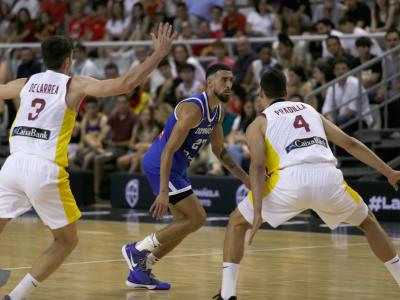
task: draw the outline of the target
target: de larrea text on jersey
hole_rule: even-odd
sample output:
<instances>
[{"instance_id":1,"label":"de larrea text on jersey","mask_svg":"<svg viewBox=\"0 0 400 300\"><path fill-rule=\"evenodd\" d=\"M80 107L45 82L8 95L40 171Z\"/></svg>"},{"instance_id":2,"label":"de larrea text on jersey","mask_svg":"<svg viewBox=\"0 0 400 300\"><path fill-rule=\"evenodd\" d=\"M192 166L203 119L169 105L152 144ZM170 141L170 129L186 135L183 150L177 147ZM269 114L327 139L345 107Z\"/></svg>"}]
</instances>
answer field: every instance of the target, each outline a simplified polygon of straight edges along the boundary
<instances>
[{"instance_id":1,"label":"de larrea text on jersey","mask_svg":"<svg viewBox=\"0 0 400 300\"><path fill-rule=\"evenodd\" d=\"M278 116L283 114L294 113L295 113L299 111L303 110L307 108L304 104L300 103L301 104L292 105L285 107L279 109L274 111Z\"/></svg>"},{"instance_id":2,"label":"de larrea text on jersey","mask_svg":"<svg viewBox=\"0 0 400 300\"><path fill-rule=\"evenodd\" d=\"M29 88L28 92L33 93L53 94L57 94L59 90L59 86L54 84L39 83L41 84L32 83Z\"/></svg>"}]
</instances>

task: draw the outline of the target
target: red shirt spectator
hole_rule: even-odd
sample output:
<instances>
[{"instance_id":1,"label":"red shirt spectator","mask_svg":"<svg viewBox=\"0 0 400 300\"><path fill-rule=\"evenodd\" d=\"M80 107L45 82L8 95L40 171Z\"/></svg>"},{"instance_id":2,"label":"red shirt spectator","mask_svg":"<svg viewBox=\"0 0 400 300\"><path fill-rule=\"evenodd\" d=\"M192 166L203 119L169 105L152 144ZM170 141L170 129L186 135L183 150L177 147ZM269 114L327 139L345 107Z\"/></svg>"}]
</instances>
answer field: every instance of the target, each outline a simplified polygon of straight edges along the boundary
<instances>
[{"instance_id":1,"label":"red shirt spectator","mask_svg":"<svg viewBox=\"0 0 400 300\"><path fill-rule=\"evenodd\" d=\"M112 141L116 143L126 141L128 141L130 138L132 130L133 127L136 122L136 119L132 112L128 111L125 113L121 113L118 111L114 111L111 115L108 120L108 125L111 126L112 130Z\"/></svg>"},{"instance_id":2,"label":"red shirt spectator","mask_svg":"<svg viewBox=\"0 0 400 300\"><path fill-rule=\"evenodd\" d=\"M72 17L69 21L67 29L67 33L72 40L77 41L81 40L84 36L86 27L87 27L88 19L84 14L82 2L77 1L73 3L72 13L73 11Z\"/></svg>"},{"instance_id":3,"label":"red shirt spectator","mask_svg":"<svg viewBox=\"0 0 400 300\"><path fill-rule=\"evenodd\" d=\"M64 24L66 15L67 15L68 11L67 5L66 5L65 1L61 0L45 0L41 2L40 11L43 12L47 12L49 15L52 21L57 25L59 25Z\"/></svg>"},{"instance_id":4,"label":"red shirt spectator","mask_svg":"<svg viewBox=\"0 0 400 300\"><path fill-rule=\"evenodd\" d=\"M226 18L225 16L222 23L223 25L223 31L225 32L225 36L228 37L232 37L238 34L239 33L244 33L246 28L246 17L242 14L238 12L235 3L235 1L229 0L227 0L225 5L225 9L227 13Z\"/></svg>"},{"instance_id":5,"label":"red shirt spectator","mask_svg":"<svg viewBox=\"0 0 400 300\"><path fill-rule=\"evenodd\" d=\"M95 41L102 40L104 37L106 33L107 13L107 11L106 6L101 3L99 3L96 8L95 11L94 16L88 20L87 26L87 30L88 38L91 41Z\"/></svg>"}]
</instances>

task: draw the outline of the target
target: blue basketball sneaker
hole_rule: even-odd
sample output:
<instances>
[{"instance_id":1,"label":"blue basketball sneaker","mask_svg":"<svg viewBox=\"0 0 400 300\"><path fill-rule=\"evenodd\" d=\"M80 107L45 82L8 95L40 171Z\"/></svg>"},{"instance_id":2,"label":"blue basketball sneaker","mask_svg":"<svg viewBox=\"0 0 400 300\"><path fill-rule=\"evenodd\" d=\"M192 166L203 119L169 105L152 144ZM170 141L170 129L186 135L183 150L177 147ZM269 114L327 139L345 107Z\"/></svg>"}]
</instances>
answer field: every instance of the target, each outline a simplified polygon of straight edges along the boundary
<instances>
[{"instance_id":1,"label":"blue basketball sneaker","mask_svg":"<svg viewBox=\"0 0 400 300\"><path fill-rule=\"evenodd\" d=\"M151 272L150 270L145 271L141 270L136 270L136 269L132 271L131 270L128 277L126 283L127 286L133 288L144 288L152 290L168 290L172 287L169 283L158 280L155 277Z\"/></svg>"},{"instance_id":2,"label":"blue basketball sneaker","mask_svg":"<svg viewBox=\"0 0 400 300\"><path fill-rule=\"evenodd\" d=\"M140 270L145 271L147 270L146 266L146 262L147 256L150 252L146 250L140 251L135 248L136 243L130 243L125 245L122 248L122 253L131 271L136 270Z\"/></svg>"}]
</instances>

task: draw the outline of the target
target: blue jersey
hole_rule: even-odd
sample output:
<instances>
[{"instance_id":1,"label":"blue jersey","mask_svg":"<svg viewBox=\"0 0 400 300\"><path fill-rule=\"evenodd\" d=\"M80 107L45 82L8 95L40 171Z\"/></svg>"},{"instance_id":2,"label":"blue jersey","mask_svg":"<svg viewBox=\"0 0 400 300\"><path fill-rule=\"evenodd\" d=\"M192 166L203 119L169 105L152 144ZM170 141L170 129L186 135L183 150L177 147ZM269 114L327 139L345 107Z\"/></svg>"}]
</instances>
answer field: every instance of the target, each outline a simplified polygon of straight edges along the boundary
<instances>
[{"instance_id":1,"label":"blue jersey","mask_svg":"<svg viewBox=\"0 0 400 300\"><path fill-rule=\"evenodd\" d=\"M198 106L202 113L202 118L198 125L190 130L185 140L180 148L175 153L173 158L172 171L186 171L186 170L193 158L197 157L201 148L209 139L211 133L221 118L221 107L220 103L212 112L209 106L206 93L205 92L196 94L189 98L185 99L178 103L168 120L162 132L159 136L153 143L151 147L146 154L143 163L143 167L150 168L155 171L159 171L160 161L161 155L164 148L167 143L170 136L177 121L177 116L176 114L178 106L183 103L192 103Z\"/></svg>"}]
</instances>

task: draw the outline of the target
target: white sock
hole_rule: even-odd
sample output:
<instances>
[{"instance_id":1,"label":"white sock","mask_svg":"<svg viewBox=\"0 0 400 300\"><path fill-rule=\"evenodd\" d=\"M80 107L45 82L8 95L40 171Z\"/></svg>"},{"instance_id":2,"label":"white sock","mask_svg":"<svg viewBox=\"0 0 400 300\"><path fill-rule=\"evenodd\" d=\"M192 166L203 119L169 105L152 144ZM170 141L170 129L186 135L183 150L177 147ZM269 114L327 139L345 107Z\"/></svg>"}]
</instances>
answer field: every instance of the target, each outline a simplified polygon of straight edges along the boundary
<instances>
[{"instance_id":1,"label":"white sock","mask_svg":"<svg viewBox=\"0 0 400 300\"><path fill-rule=\"evenodd\" d=\"M221 297L224 299L228 299L233 296L236 296L236 288L239 269L240 265L239 264L224 262L223 265L223 276L222 280Z\"/></svg>"},{"instance_id":2,"label":"white sock","mask_svg":"<svg viewBox=\"0 0 400 300\"><path fill-rule=\"evenodd\" d=\"M136 244L136 249L140 251L147 250L151 252L157 247L160 245L160 244L156 237L155 233L152 233L144 239Z\"/></svg>"},{"instance_id":3,"label":"white sock","mask_svg":"<svg viewBox=\"0 0 400 300\"><path fill-rule=\"evenodd\" d=\"M383 263L396 281L399 286L400 284L400 260L398 255L395 256L395 257L387 262Z\"/></svg>"},{"instance_id":4,"label":"white sock","mask_svg":"<svg viewBox=\"0 0 400 300\"><path fill-rule=\"evenodd\" d=\"M9 295L11 299L12 300L21 300L25 298L31 291L32 290L39 285L38 281L32 277L32 275L28 273L14 289Z\"/></svg>"},{"instance_id":5,"label":"white sock","mask_svg":"<svg viewBox=\"0 0 400 300\"><path fill-rule=\"evenodd\" d=\"M153 253L150 253L147 257L146 264L146 268L148 269L152 269L153 267L160 259L156 257Z\"/></svg>"}]
</instances>

